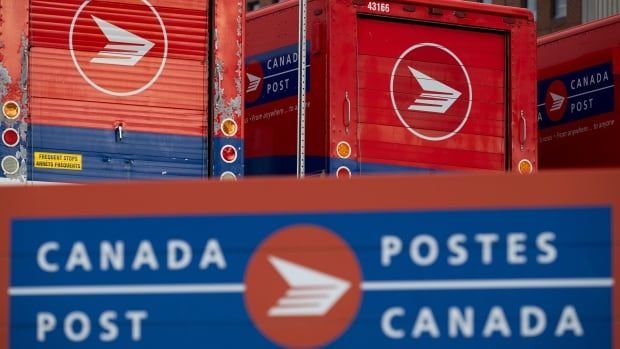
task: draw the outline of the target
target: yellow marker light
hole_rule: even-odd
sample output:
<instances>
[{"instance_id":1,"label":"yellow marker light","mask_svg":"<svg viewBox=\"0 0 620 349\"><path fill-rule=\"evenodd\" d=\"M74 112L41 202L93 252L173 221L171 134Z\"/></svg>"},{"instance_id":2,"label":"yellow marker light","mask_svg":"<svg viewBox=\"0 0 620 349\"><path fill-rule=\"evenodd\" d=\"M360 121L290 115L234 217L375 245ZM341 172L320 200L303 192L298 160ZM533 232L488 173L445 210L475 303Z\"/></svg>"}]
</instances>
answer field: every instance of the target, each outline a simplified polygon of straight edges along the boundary
<instances>
[{"instance_id":1,"label":"yellow marker light","mask_svg":"<svg viewBox=\"0 0 620 349\"><path fill-rule=\"evenodd\" d=\"M19 162L17 158L13 156L5 156L2 160L0 166L5 175L12 175L17 173L20 167Z\"/></svg>"},{"instance_id":2,"label":"yellow marker light","mask_svg":"<svg viewBox=\"0 0 620 349\"><path fill-rule=\"evenodd\" d=\"M526 159L524 159L520 161L518 165L518 169L520 174L531 174L533 171L533 167L532 163L528 160Z\"/></svg>"},{"instance_id":3,"label":"yellow marker light","mask_svg":"<svg viewBox=\"0 0 620 349\"><path fill-rule=\"evenodd\" d=\"M3 104L2 112L5 117L9 119L15 119L19 116L21 111L19 105L14 101L8 101Z\"/></svg>"},{"instance_id":4,"label":"yellow marker light","mask_svg":"<svg viewBox=\"0 0 620 349\"><path fill-rule=\"evenodd\" d=\"M337 153L339 157L344 159L348 158L351 154L351 147L348 142L343 141L337 144Z\"/></svg>"},{"instance_id":5,"label":"yellow marker light","mask_svg":"<svg viewBox=\"0 0 620 349\"><path fill-rule=\"evenodd\" d=\"M225 171L227 172L222 173L220 177L220 180L223 181L235 181L237 178L235 174L229 171Z\"/></svg>"},{"instance_id":6,"label":"yellow marker light","mask_svg":"<svg viewBox=\"0 0 620 349\"><path fill-rule=\"evenodd\" d=\"M237 132L238 130L238 126L236 122L232 119L228 118L230 119L225 119L221 124L221 130L224 135L230 137L234 136Z\"/></svg>"}]
</instances>

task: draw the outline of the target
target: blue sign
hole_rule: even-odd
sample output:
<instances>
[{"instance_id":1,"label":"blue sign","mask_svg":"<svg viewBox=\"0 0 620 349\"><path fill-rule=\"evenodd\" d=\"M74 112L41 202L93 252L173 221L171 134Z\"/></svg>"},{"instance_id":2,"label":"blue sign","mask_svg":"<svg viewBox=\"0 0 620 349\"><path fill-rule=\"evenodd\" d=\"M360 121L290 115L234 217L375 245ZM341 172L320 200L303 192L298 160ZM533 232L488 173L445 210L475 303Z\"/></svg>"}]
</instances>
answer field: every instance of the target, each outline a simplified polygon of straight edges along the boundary
<instances>
[{"instance_id":1,"label":"blue sign","mask_svg":"<svg viewBox=\"0 0 620 349\"><path fill-rule=\"evenodd\" d=\"M11 229L10 348L225 348L248 348L308 346L395 348L612 348L612 300L611 211L609 207L287 214L13 220Z\"/></svg>"},{"instance_id":2,"label":"blue sign","mask_svg":"<svg viewBox=\"0 0 620 349\"><path fill-rule=\"evenodd\" d=\"M249 108L293 96L297 96L298 74L298 45L294 44L256 55L246 59L246 108ZM306 91L309 91L310 83L310 42L307 43L306 74Z\"/></svg>"},{"instance_id":3,"label":"blue sign","mask_svg":"<svg viewBox=\"0 0 620 349\"><path fill-rule=\"evenodd\" d=\"M538 120L539 130L614 111L615 106L614 76L611 63L606 63L538 82Z\"/></svg>"}]
</instances>

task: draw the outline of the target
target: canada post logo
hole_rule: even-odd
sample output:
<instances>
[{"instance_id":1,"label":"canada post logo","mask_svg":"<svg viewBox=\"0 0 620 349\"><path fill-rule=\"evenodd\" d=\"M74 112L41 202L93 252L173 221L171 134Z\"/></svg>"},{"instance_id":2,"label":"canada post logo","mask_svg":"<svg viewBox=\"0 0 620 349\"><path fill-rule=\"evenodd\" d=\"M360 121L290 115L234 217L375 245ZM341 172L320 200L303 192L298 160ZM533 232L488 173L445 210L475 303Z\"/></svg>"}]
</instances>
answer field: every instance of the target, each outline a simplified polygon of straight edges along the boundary
<instances>
[{"instance_id":1,"label":"canada post logo","mask_svg":"<svg viewBox=\"0 0 620 349\"><path fill-rule=\"evenodd\" d=\"M446 47L433 43L420 43L410 47L403 52L396 62L391 74L390 93L393 107L396 115L407 130L416 136L429 141L440 141L450 138L459 132L467 122L472 106L472 87L468 72L459 58ZM455 71L445 72L440 65L456 66Z\"/></svg>"},{"instance_id":2,"label":"canada post logo","mask_svg":"<svg viewBox=\"0 0 620 349\"><path fill-rule=\"evenodd\" d=\"M246 73L244 79L245 100L247 109L248 108L282 100L283 99L297 96L298 92L298 68L299 64L298 53L298 44L293 44L257 54L246 59ZM306 54L306 91L310 90L310 53ZM310 52L310 42L307 43L307 52Z\"/></svg>"},{"instance_id":3,"label":"canada post logo","mask_svg":"<svg viewBox=\"0 0 620 349\"><path fill-rule=\"evenodd\" d=\"M612 62L607 62L602 64L588 67L559 76L555 76L538 82L538 129L545 129L588 118L614 112L615 108L615 85Z\"/></svg>"},{"instance_id":4,"label":"canada post logo","mask_svg":"<svg viewBox=\"0 0 620 349\"><path fill-rule=\"evenodd\" d=\"M155 8L146 0L131 0L121 4L106 2L99 0L88 0L83 3L73 17L69 35L69 47L73 63L81 76L91 87L105 94L118 97L124 97L138 94L150 88L157 80L164 70L168 51L167 33L163 20Z\"/></svg>"},{"instance_id":5,"label":"canada post logo","mask_svg":"<svg viewBox=\"0 0 620 349\"><path fill-rule=\"evenodd\" d=\"M560 121L565 114L568 98L568 93L565 84L560 80L556 80L548 87L545 103L547 114L551 120L556 121Z\"/></svg>"},{"instance_id":6,"label":"canada post logo","mask_svg":"<svg viewBox=\"0 0 620 349\"><path fill-rule=\"evenodd\" d=\"M283 229L266 239L253 255L248 265L245 277L245 302L252 321L263 334L273 342L286 347L315 347L328 344L340 336L349 326L355 318L361 302L361 273L357 258L347 243L328 230L316 226L300 225Z\"/></svg>"}]
</instances>

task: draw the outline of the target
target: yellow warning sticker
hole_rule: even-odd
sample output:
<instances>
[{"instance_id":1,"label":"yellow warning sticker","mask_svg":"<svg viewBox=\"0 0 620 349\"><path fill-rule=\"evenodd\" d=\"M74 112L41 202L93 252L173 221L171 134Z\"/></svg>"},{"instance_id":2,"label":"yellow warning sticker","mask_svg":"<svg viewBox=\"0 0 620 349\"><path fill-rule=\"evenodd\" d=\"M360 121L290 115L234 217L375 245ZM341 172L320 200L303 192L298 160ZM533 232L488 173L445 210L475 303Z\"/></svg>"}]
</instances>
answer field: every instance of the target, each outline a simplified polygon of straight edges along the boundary
<instances>
[{"instance_id":1,"label":"yellow warning sticker","mask_svg":"<svg viewBox=\"0 0 620 349\"><path fill-rule=\"evenodd\" d=\"M67 170L82 171L82 155L80 154L52 153L44 152L34 152L34 168L42 168L63 170Z\"/></svg>"}]
</instances>

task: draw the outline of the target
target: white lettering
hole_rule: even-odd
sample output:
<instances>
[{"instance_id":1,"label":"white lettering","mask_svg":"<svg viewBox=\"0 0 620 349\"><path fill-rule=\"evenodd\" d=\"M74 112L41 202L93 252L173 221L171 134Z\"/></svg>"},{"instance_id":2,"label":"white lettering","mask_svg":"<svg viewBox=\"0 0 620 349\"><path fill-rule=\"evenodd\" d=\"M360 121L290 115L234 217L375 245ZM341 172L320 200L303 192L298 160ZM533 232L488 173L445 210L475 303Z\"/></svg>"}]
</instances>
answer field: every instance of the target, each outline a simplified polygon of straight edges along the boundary
<instances>
[{"instance_id":1,"label":"white lettering","mask_svg":"<svg viewBox=\"0 0 620 349\"><path fill-rule=\"evenodd\" d=\"M116 241L113 248L112 244L108 241L102 241L100 245L100 267L102 271L106 271L110 269L110 265L114 270L121 271L124 269L124 243L121 241Z\"/></svg>"},{"instance_id":2,"label":"white lettering","mask_svg":"<svg viewBox=\"0 0 620 349\"><path fill-rule=\"evenodd\" d=\"M401 253L402 249L402 240L395 236L389 235L381 237L381 265L384 267L388 267L391 265L392 257L393 257Z\"/></svg>"},{"instance_id":3,"label":"white lettering","mask_svg":"<svg viewBox=\"0 0 620 349\"><path fill-rule=\"evenodd\" d=\"M537 237L536 241L536 245L539 250L544 254L537 255L537 262L541 264L550 264L556 261L558 255L557 250L551 242L555 240L556 236L554 232L543 232Z\"/></svg>"},{"instance_id":4,"label":"white lettering","mask_svg":"<svg viewBox=\"0 0 620 349\"><path fill-rule=\"evenodd\" d=\"M214 239L207 240L205 247L204 252L199 265L200 269L207 269L211 264L215 264L219 269L225 269L227 265L225 260L224 255L219 244L218 240Z\"/></svg>"},{"instance_id":5,"label":"white lettering","mask_svg":"<svg viewBox=\"0 0 620 349\"><path fill-rule=\"evenodd\" d=\"M502 308L498 306L494 306L489 313L483 331L483 337L491 337L494 332L499 332L502 336L507 337L511 337L511 331L506 318L504 312Z\"/></svg>"},{"instance_id":6,"label":"white lettering","mask_svg":"<svg viewBox=\"0 0 620 349\"><path fill-rule=\"evenodd\" d=\"M468 259L468 253L467 249L463 245L467 239L464 234L453 234L448 240L448 248L454 255L448 256L448 261L449 265L456 266L464 265Z\"/></svg>"},{"instance_id":7,"label":"white lettering","mask_svg":"<svg viewBox=\"0 0 620 349\"><path fill-rule=\"evenodd\" d=\"M114 311L104 311L99 318L100 325L103 330L99 336L100 340L104 342L110 342L116 340L118 337L119 332L118 327L114 322L117 318L117 313Z\"/></svg>"},{"instance_id":8,"label":"white lettering","mask_svg":"<svg viewBox=\"0 0 620 349\"><path fill-rule=\"evenodd\" d=\"M509 264L523 264L527 263L527 256L523 254L526 250L526 245L527 235L524 233L512 233L508 234L507 241L507 259Z\"/></svg>"},{"instance_id":9,"label":"white lettering","mask_svg":"<svg viewBox=\"0 0 620 349\"><path fill-rule=\"evenodd\" d=\"M182 240L170 240L167 245L168 253L168 270L180 270L186 268L190 263L192 259L192 253L191 246L186 242ZM180 257L176 254L180 252Z\"/></svg>"},{"instance_id":10,"label":"white lettering","mask_svg":"<svg viewBox=\"0 0 620 349\"><path fill-rule=\"evenodd\" d=\"M564 308L561 315L557 326L555 332L555 337L560 337L564 335L567 331L572 331L576 337L580 337L584 335L584 331L582 326L578 315L574 306L569 305Z\"/></svg>"},{"instance_id":11,"label":"white lettering","mask_svg":"<svg viewBox=\"0 0 620 349\"><path fill-rule=\"evenodd\" d=\"M475 240L482 245L482 260L483 264L487 265L491 264L493 260L492 245L499 240L498 234L490 233L475 234Z\"/></svg>"},{"instance_id":12,"label":"white lettering","mask_svg":"<svg viewBox=\"0 0 620 349\"><path fill-rule=\"evenodd\" d=\"M509 338L513 336L513 327L514 325L514 335L520 338L531 338L538 337L548 334L548 321L552 318L559 319L555 328L555 337L570 335L580 337L584 335L584 330L574 305L564 305L560 316L560 309L549 317L542 306L534 305L523 305L509 310L517 316L509 322L503 307L495 305L479 317L474 306L448 306L446 317L440 315L441 323L437 322L432 306L424 306L418 309L415 318L408 318L405 308L396 306L386 309L383 313L381 319L381 330L386 337L392 339L402 339L407 336L405 328L412 323L409 334L410 338L415 339L422 337L440 338L444 332L450 338L490 338L497 337Z\"/></svg>"},{"instance_id":13,"label":"white lettering","mask_svg":"<svg viewBox=\"0 0 620 349\"><path fill-rule=\"evenodd\" d=\"M36 337L38 342L46 342L46 334L54 330L56 326L57 322L55 316L51 313L45 312L37 313L37 329L36 333L37 333Z\"/></svg>"},{"instance_id":14,"label":"white lettering","mask_svg":"<svg viewBox=\"0 0 620 349\"><path fill-rule=\"evenodd\" d=\"M140 270L143 265L147 265L152 270L158 270L159 266L152 246L150 242L146 240L140 241L140 243L133 262L132 267L133 270Z\"/></svg>"},{"instance_id":15,"label":"white lettering","mask_svg":"<svg viewBox=\"0 0 620 349\"><path fill-rule=\"evenodd\" d=\"M535 337L541 335L545 330L547 325L546 316L545 312L539 307L535 306L523 306L520 311L521 331L521 337ZM535 325L532 325L532 318L536 319L535 320Z\"/></svg>"},{"instance_id":16,"label":"white lettering","mask_svg":"<svg viewBox=\"0 0 620 349\"><path fill-rule=\"evenodd\" d=\"M440 337L440 333L432 311L429 307L422 307L419 312L412 331L412 338L418 338L424 334L424 333L428 333L431 337L436 338Z\"/></svg>"},{"instance_id":17,"label":"white lettering","mask_svg":"<svg viewBox=\"0 0 620 349\"><path fill-rule=\"evenodd\" d=\"M126 318L131 321L131 337L133 341L140 341L142 337L142 321L148 318L148 313L145 311L127 311Z\"/></svg>"},{"instance_id":18,"label":"white lettering","mask_svg":"<svg viewBox=\"0 0 620 349\"><path fill-rule=\"evenodd\" d=\"M91 325L89 317L85 313L76 311L68 314L64 321L64 329L65 335L70 341L75 342L81 342L85 340L90 334L91 330ZM79 323L79 330L76 331L75 326L75 322Z\"/></svg>"},{"instance_id":19,"label":"white lettering","mask_svg":"<svg viewBox=\"0 0 620 349\"><path fill-rule=\"evenodd\" d=\"M418 235L411 241L410 250L410 256L413 263L419 266L427 266L431 265L436 262L439 255L439 247L437 242L432 236L428 235ZM425 256L423 256L420 250L423 245L427 246L427 252Z\"/></svg>"},{"instance_id":20,"label":"white lettering","mask_svg":"<svg viewBox=\"0 0 620 349\"><path fill-rule=\"evenodd\" d=\"M59 268L58 264L50 263L47 258L47 254L51 251L59 251L60 247L58 242L47 242L39 247L37 254L37 262L40 269L46 272L58 272Z\"/></svg>"},{"instance_id":21,"label":"white lettering","mask_svg":"<svg viewBox=\"0 0 620 349\"><path fill-rule=\"evenodd\" d=\"M281 56L280 56L267 60L267 66L268 70L272 70L272 69L295 63L297 63L297 53L291 53L293 54L289 54Z\"/></svg>"},{"instance_id":22,"label":"white lettering","mask_svg":"<svg viewBox=\"0 0 620 349\"><path fill-rule=\"evenodd\" d=\"M451 338L455 338L459 336L459 330L464 337L469 338L473 337L474 333L474 311L473 307L465 307L465 314L457 307L450 307L448 316L449 320L449 335Z\"/></svg>"},{"instance_id":23,"label":"white lettering","mask_svg":"<svg viewBox=\"0 0 620 349\"><path fill-rule=\"evenodd\" d=\"M395 329L392 325L392 319L395 317L403 317L405 314L405 310L400 307L392 307L385 311L381 319L381 327L383 332L386 337L393 339L401 339L405 337L405 332L401 329Z\"/></svg>"},{"instance_id":24,"label":"white lettering","mask_svg":"<svg viewBox=\"0 0 620 349\"><path fill-rule=\"evenodd\" d=\"M65 267L66 271L74 271L77 266L79 266L85 271L92 271L92 265L89 257L87 253L85 245L79 241L74 244L70 253L69 258Z\"/></svg>"}]
</instances>

